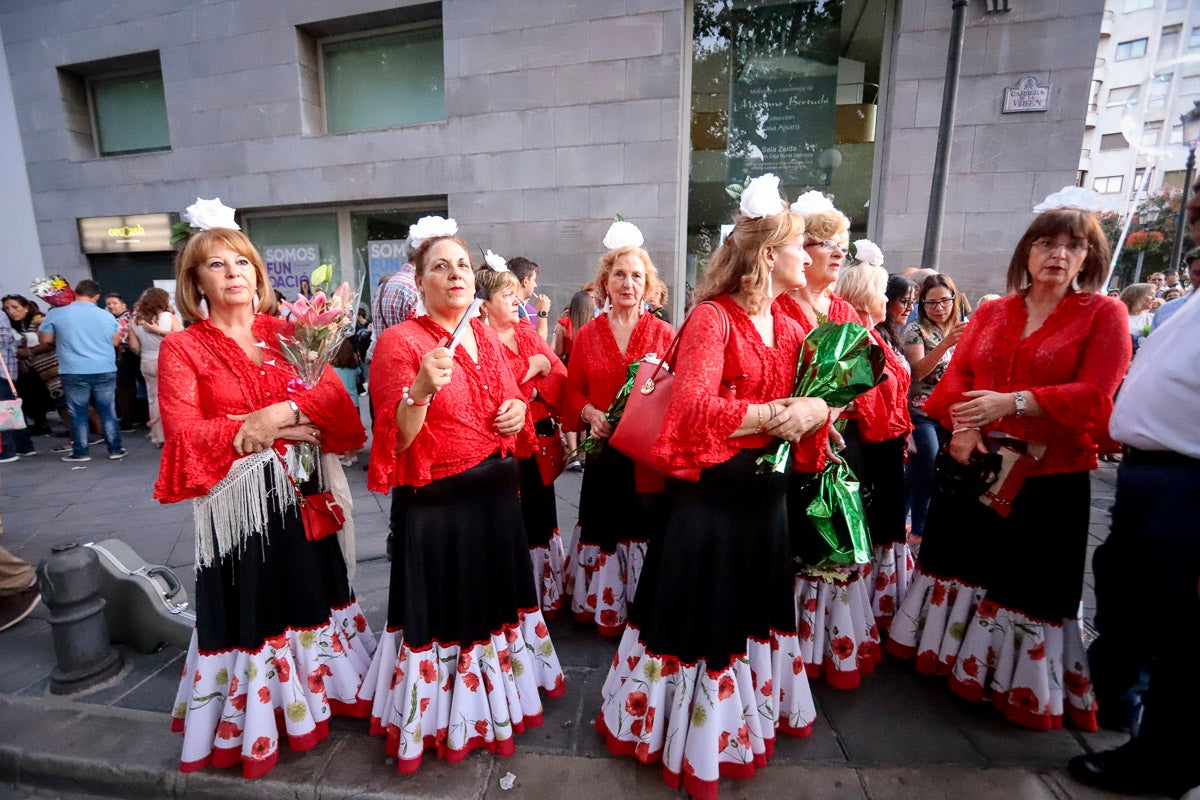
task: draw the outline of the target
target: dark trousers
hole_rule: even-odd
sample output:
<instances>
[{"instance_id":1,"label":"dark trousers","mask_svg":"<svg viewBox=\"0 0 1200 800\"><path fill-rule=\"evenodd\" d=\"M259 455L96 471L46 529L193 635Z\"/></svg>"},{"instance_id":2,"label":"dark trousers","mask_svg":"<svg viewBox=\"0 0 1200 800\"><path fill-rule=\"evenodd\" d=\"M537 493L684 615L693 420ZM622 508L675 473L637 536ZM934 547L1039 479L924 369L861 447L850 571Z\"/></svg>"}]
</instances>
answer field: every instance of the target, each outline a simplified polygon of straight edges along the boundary
<instances>
[{"instance_id":1,"label":"dark trousers","mask_svg":"<svg viewBox=\"0 0 1200 800\"><path fill-rule=\"evenodd\" d=\"M140 363L140 356L127 349L119 353L117 359L117 377L115 401L118 418L122 428L131 428L140 423L144 423L149 419L147 403L144 399L139 401L138 383L141 378Z\"/></svg>"},{"instance_id":2,"label":"dark trousers","mask_svg":"<svg viewBox=\"0 0 1200 800\"><path fill-rule=\"evenodd\" d=\"M1088 654L1098 702L1103 713L1105 703L1121 705L1127 692L1138 683L1143 672L1150 678L1138 740L1166 757L1194 764L1195 723L1200 716L1200 697L1195 688L1195 672L1200 662L1200 600L1198 596L1200 561L1200 460L1183 458L1172 454L1147 454L1135 451L1128 454L1119 469L1111 535L1096 551L1093 561L1099 635ZM1200 781L1200 766L1192 766L1196 778Z\"/></svg>"}]
</instances>

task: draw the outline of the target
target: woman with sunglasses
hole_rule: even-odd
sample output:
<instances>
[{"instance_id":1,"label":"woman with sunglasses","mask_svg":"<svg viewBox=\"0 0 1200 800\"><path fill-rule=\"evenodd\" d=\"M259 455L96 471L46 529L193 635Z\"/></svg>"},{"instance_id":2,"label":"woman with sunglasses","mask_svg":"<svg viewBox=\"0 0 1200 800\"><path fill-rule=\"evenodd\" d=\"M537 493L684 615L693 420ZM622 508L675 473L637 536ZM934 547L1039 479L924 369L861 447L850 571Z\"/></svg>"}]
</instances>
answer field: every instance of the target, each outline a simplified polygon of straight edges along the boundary
<instances>
[{"instance_id":1,"label":"woman with sunglasses","mask_svg":"<svg viewBox=\"0 0 1200 800\"><path fill-rule=\"evenodd\" d=\"M924 412L925 403L945 372L958 341L966 327L964 300L950 277L943 274L933 274L924 280L918 300L918 318L905 328L901 337L902 350L912 368L912 381L909 393L909 404L913 427L914 451L907 467L908 505L911 516L911 533L915 540L923 535L928 507L933 488L935 455L950 434Z\"/></svg>"},{"instance_id":2,"label":"woman with sunglasses","mask_svg":"<svg viewBox=\"0 0 1200 800\"><path fill-rule=\"evenodd\" d=\"M892 625L889 651L916 657L918 671L950 673L953 692L969 700L989 699L1010 721L1042 731L1062 726L1064 714L1077 728L1096 730L1096 706L1078 619L1087 546L1090 504L1089 471L1097 468L1097 451L1116 446L1106 436L1113 397L1132 357L1126 312L1119 301L1096 294L1105 279L1110 250L1095 213L1063 207L1041 212L1019 241L1007 272L1008 295L980 306L958 344L953 361L923 406L924 413L953 431L947 449L947 474L983 470L977 461L1004 436L1009 450L1028 453L998 489L1005 499L984 504L976 490L953 492L940 480L931 503L915 581Z\"/></svg>"},{"instance_id":3,"label":"woman with sunglasses","mask_svg":"<svg viewBox=\"0 0 1200 800\"><path fill-rule=\"evenodd\" d=\"M841 409L835 409L825 429L793 446L794 466L788 489L788 510L793 555L799 563L795 586L801 653L810 679L823 675L832 687L851 690L860 684L861 674L872 672L882 653L867 583L856 568L833 572L814 568L828 553L828 545L806 515L808 506L816 496L816 476L826 467L827 459L844 444L832 425ZM812 190L800 196L790 209L805 218L804 250L813 262L805 267L806 285L782 295L775 302L776 310L797 320L806 334L825 322L863 324L863 320L854 307L833 291L848 253L850 221L822 194Z\"/></svg>"}]
</instances>

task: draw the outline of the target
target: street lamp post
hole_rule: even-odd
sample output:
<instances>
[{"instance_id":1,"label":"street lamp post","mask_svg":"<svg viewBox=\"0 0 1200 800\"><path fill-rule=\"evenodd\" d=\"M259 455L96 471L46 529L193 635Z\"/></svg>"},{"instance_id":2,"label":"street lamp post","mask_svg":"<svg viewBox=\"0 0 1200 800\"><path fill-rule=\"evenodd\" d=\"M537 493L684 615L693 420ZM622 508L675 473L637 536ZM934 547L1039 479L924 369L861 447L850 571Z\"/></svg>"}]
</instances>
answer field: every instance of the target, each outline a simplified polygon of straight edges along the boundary
<instances>
[{"instance_id":1,"label":"street lamp post","mask_svg":"<svg viewBox=\"0 0 1200 800\"><path fill-rule=\"evenodd\" d=\"M1188 147L1188 155L1185 166L1185 176L1172 253L1169 264L1170 269L1179 271L1182 256L1183 244L1186 227L1186 208L1196 163L1196 155L1197 141L1200 137L1200 101L1196 101L1191 110L1180 116L1184 144Z\"/></svg>"}]
</instances>

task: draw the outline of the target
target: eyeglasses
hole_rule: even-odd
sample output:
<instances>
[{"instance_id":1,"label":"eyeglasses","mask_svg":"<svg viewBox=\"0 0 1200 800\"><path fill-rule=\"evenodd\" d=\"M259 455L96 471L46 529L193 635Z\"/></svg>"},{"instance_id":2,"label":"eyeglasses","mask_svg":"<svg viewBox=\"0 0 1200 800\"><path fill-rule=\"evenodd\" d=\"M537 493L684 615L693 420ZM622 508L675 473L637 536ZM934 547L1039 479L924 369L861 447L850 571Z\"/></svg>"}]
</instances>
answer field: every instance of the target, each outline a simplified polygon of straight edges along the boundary
<instances>
[{"instance_id":1,"label":"eyeglasses","mask_svg":"<svg viewBox=\"0 0 1200 800\"><path fill-rule=\"evenodd\" d=\"M1043 254L1049 254L1056 251L1061 247L1065 248L1070 255L1078 255L1087 252L1089 248L1089 244L1085 240L1074 239L1068 242L1061 242L1045 238L1038 238L1033 243L1033 247L1039 252Z\"/></svg>"},{"instance_id":2,"label":"eyeglasses","mask_svg":"<svg viewBox=\"0 0 1200 800\"><path fill-rule=\"evenodd\" d=\"M953 294L951 297L938 300L928 300L922 301L922 305L927 309L942 308L949 307L954 301L955 298Z\"/></svg>"},{"instance_id":3,"label":"eyeglasses","mask_svg":"<svg viewBox=\"0 0 1200 800\"><path fill-rule=\"evenodd\" d=\"M846 248L842 247L837 243L831 240L824 240L817 242L811 242L805 245L805 247L815 247L819 246L825 253L832 253L838 250L844 258L850 251Z\"/></svg>"},{"instance_id":4,"label":"eyeglasses","mask_svg":"<svg viewBox=\"0 0 1200 800\"><path fill-rule=\"evenodd\" d=\"M898 298L892 302L905 309L910 309L916 306L917 302L916 298L907 297L909 298Z\"/></svg>"}]
</instances>

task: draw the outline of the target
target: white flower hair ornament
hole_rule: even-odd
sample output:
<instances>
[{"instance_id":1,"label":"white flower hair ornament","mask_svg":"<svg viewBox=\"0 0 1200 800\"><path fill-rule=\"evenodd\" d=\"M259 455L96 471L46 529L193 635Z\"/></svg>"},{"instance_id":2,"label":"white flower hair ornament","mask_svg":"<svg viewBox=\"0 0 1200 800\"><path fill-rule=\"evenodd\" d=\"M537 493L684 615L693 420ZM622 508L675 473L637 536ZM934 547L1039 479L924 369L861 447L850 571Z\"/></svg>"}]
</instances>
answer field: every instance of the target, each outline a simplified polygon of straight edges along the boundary
<instances>
[{"instance_id":1,"label":"white flower hair ornament","mask_svg":"<svg viewBox=\"0 0 1200 800\"><path fill-rule=\"evenodd\" d=\"M1040 203L1033 207L1033 212L1039 214L1046 211L1066 208L1070 208L1098 213L1106 210L1103 198L1095 191L1072 185L1064 187L1060 190L1049 195Z\"/></svg>"},{"instance_id":2,"label":"white flower hair ornament","mask_svg":"<svg viewBox=\"0 0 1200 800\"><path fill-rule=\"evenodd\" d=\"M509 272L506 260L489 249L484 253L484 262L490 269L496 272Z\"/></svg>"},{"instance_id":3,"label":"white flower hair ornament","mask_svg":"<svg viewBox=\"0 0 1200 800\"><path fill-rule=\"evenodd\" d=\"M622 219L618 219L611 224L602 241L602 245L609 251L628 246L641 247L644 243L644 236L636 225Z\"/></svg>"},{"instance_id":4,"label":"white flower hair ornament","mask_svg":"<svg viewBox=\"0 0 1200 800\"><path fill-rule=\"evenodd\" d=\"M857 261L866 264L877 267L882 267L884 263L884 256L881 249L873 242L867 239L861 239L853 242L852 247L854 251L854 256Z\"/></svg>"},{"instance_id":5,"label":"white flower hair ornament","mask_svg":"<svg viewBox=\"0 0 1200 800\"><path fill-rule=\"evenodd\" d=\"M766 173L748 182L739 199L739 210L742 215L748 218L755 219L773 216L782 212L786 207L786 202L781 196L779 190L780 179L772 173Z\"/></svg>"},{"instance_id":6,"label":"white flower hair ornament","mask_svg":"<svg viewBox=\"0 0 1200 800\"><path fill-rule=\"evenodd\" d=\"M208 230L214 228L226 228L240 231L240 227L235 221L235 209L225 206L218 197L208 200L197 197L196 202L186 208L182 216L183 220L191 227L200 230Z\"/></svg>"},{"instance_id":7,"label":"white flower hair ornament","mask_svg":"<svg viewBox=\"0 0 1200 800\"><path fill-rule=\"evenodd\" d=\"M790 209L793 213L804 216L837 210L832 202L822 193L816 190L811 190L802 194L791 204Z\"/></svg>"},{"instance_id":8,"label":"white flower hair ornament","mask_svg":"<svg viewBox=\"0 0 1200 800\"><path fill-rule=\"evenodd\" d=\"M414 252L426 239L443 236L455 236L458 231L457 221L452 218L445 218L438 216L428 216L420 218L417 222L410 226L408 237L410 247Z\"/></svg>"}]
</instances>

